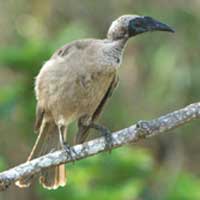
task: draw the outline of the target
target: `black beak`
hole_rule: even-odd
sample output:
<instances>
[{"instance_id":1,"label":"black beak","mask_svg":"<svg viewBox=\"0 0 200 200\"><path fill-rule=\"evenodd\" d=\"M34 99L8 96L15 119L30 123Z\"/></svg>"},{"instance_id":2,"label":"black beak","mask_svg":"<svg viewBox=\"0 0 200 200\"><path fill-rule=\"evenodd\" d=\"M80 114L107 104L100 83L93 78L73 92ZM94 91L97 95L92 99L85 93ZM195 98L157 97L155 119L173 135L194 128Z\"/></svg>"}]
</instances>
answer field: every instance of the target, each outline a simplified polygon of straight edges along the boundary
<instances>
[{"instance_id":1,"label":"black beak","mask_svg":"<svg viewBox=\"0 0 200 200\"><path fill-rule=\"evenodd\" d=\"M144 24L146 25L147 31L162 31L173 32L174 34L175 30L168 25L154 19L150 17L146 16L142 19L144 20Z\"/></svg>"}]
</instances>

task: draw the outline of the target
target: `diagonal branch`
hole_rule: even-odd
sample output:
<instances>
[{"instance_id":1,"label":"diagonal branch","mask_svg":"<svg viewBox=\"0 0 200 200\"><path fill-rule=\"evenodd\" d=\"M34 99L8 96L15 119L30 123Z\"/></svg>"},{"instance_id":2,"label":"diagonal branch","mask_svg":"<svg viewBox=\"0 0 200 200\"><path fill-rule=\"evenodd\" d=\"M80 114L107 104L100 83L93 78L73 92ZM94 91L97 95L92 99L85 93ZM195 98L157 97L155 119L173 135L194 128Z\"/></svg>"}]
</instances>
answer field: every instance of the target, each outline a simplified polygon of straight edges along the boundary
<instances>
[{"instance_id":1,"label":"diagonal branch","mask_svg":"<svg viewBox=\"0 0 200 200\"><path fill-rule=\"evenodd\" d=\"M12 183L19 179L28 175L39 173L42 169L63 163L73 162L71 161L75 160L79 160L99 153L105 151L106 143L104 138L102 137L90 141L83 144L77 145L72 147L76 153L72 153L72 158L69 158L65 152L61 150L60 151L56 151L22 164L8 170L0 173L0 191L4 190ZM128 143L136 142L140 139L149 137L170 130L186 123L194 119L200 118L200 102L198 102L185 107L181 109L152 120L148 121L140 121L134 125L116 132L112 133L113 143L113 148L116 148Z\"/></svg>"}]
</instances>

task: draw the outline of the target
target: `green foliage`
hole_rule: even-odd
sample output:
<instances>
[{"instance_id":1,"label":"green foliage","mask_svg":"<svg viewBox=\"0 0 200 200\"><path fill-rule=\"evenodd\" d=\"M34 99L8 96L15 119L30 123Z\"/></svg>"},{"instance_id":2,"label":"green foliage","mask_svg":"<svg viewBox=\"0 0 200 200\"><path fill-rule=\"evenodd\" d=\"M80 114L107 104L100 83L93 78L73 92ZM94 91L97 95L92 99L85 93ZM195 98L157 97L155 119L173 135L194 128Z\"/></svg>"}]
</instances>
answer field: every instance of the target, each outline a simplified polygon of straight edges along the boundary
<instances>
[{"instance_id":1,"label":"green foliage","mask_svg":"<svg viewBox=\"0 0 200 200\"><path fill-rule=\"evenodd\" d=\"M180 200L178 199L186 200L191 199L196 200L200 199L200 189L199 191L200 180L187 172L183 172L177 179L173 189L171 192L171 193L168 198L170 200Z\"/></svg>"},{"instance_id":2,"label":"green foliage","mask_svg":"<svg viewBox=\"0 0 200 200\"><path fill-rule=\"evenodd\" d=\"M5 159L2 157L0 157L0 169L1 171L5 170L8 166L6 163Z\"/></svg>"}]
</instances>

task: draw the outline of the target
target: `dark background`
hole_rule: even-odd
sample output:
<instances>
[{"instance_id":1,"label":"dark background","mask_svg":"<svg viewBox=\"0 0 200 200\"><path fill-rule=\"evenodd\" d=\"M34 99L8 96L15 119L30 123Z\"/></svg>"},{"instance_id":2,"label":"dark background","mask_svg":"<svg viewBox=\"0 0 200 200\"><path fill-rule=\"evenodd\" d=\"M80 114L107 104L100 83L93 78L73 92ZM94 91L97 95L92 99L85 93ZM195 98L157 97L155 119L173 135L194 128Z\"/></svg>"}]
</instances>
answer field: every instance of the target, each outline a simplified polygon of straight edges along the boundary
<instances>
[{"instance_id":1,"label":"dark background","mask_svg":"<svg viewBox=\"0 0 200 200\"><path fill-rule=\"evenodd\" d=\"M0 170L4 170L19 164L25 161L37 137L33 132L33 126L35 114L34 78L42 65L58 47L75 39L95 37L96 38L104 38L111 22L122 14L133 14L148 15L167 23L176 29L176 34L171 34L158 32L145 34L130 40L124 54L124 61L120 71L120 85L107 105L101 118L100 122L108 127L113 131L127 127L141 119L151 119L184 106L193 102L199 101L200 69L200 36L199 32L200 22L200 1L196 0L150 0L103 0L99 1L95 0L28 0L0 0L0 147ZM174 130L167 134L142 141L136 144L128 145L113 151L111 155L105 153L65 166L68 170L68 183L66 187L53 191L49 191L42 188L37 181L28 189L19 189L13 186L5 192L0 193L0 199L7 200L61 200L65 199L74 200L82 199L109 200L185 200L189 199L196 200L200 199L200 145L199 122L196 121ZM70 130L71 134L75 131L76 127L74 123Z\"/></svg>"}]
</instances>

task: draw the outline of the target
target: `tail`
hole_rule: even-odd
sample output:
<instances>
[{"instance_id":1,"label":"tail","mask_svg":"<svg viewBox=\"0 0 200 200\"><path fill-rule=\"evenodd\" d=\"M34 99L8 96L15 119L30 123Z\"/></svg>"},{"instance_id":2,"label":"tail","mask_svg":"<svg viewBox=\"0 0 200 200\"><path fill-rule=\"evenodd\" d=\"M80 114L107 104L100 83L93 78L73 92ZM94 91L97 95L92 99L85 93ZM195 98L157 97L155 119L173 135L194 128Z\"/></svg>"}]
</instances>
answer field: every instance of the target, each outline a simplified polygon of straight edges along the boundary
<instances>
[{"instance_id":1,"label":"tail","mask_svg":"<svg viewBox=\"0 0 200 200\"><path fill-rule=\"evenodd\" d=\"M57 150L61 148L59 140L59 136L58 129L55 123L49 122L43 122L40 128L40 132L33 148L32 151L29 156L27 161L29 161L35 158L46 154L53 150ZM43 187L49 189L56 189L60 186L62 186L66 185L66 175L65 168L64 164L60 164L62 165L52 167L47 169L43 170L40 175L39 180ZM19 187L29 187L32 181L34 175L30 176L28 176L22 179L18 180L15 184Z\"/></svg>"}]
</instances>

